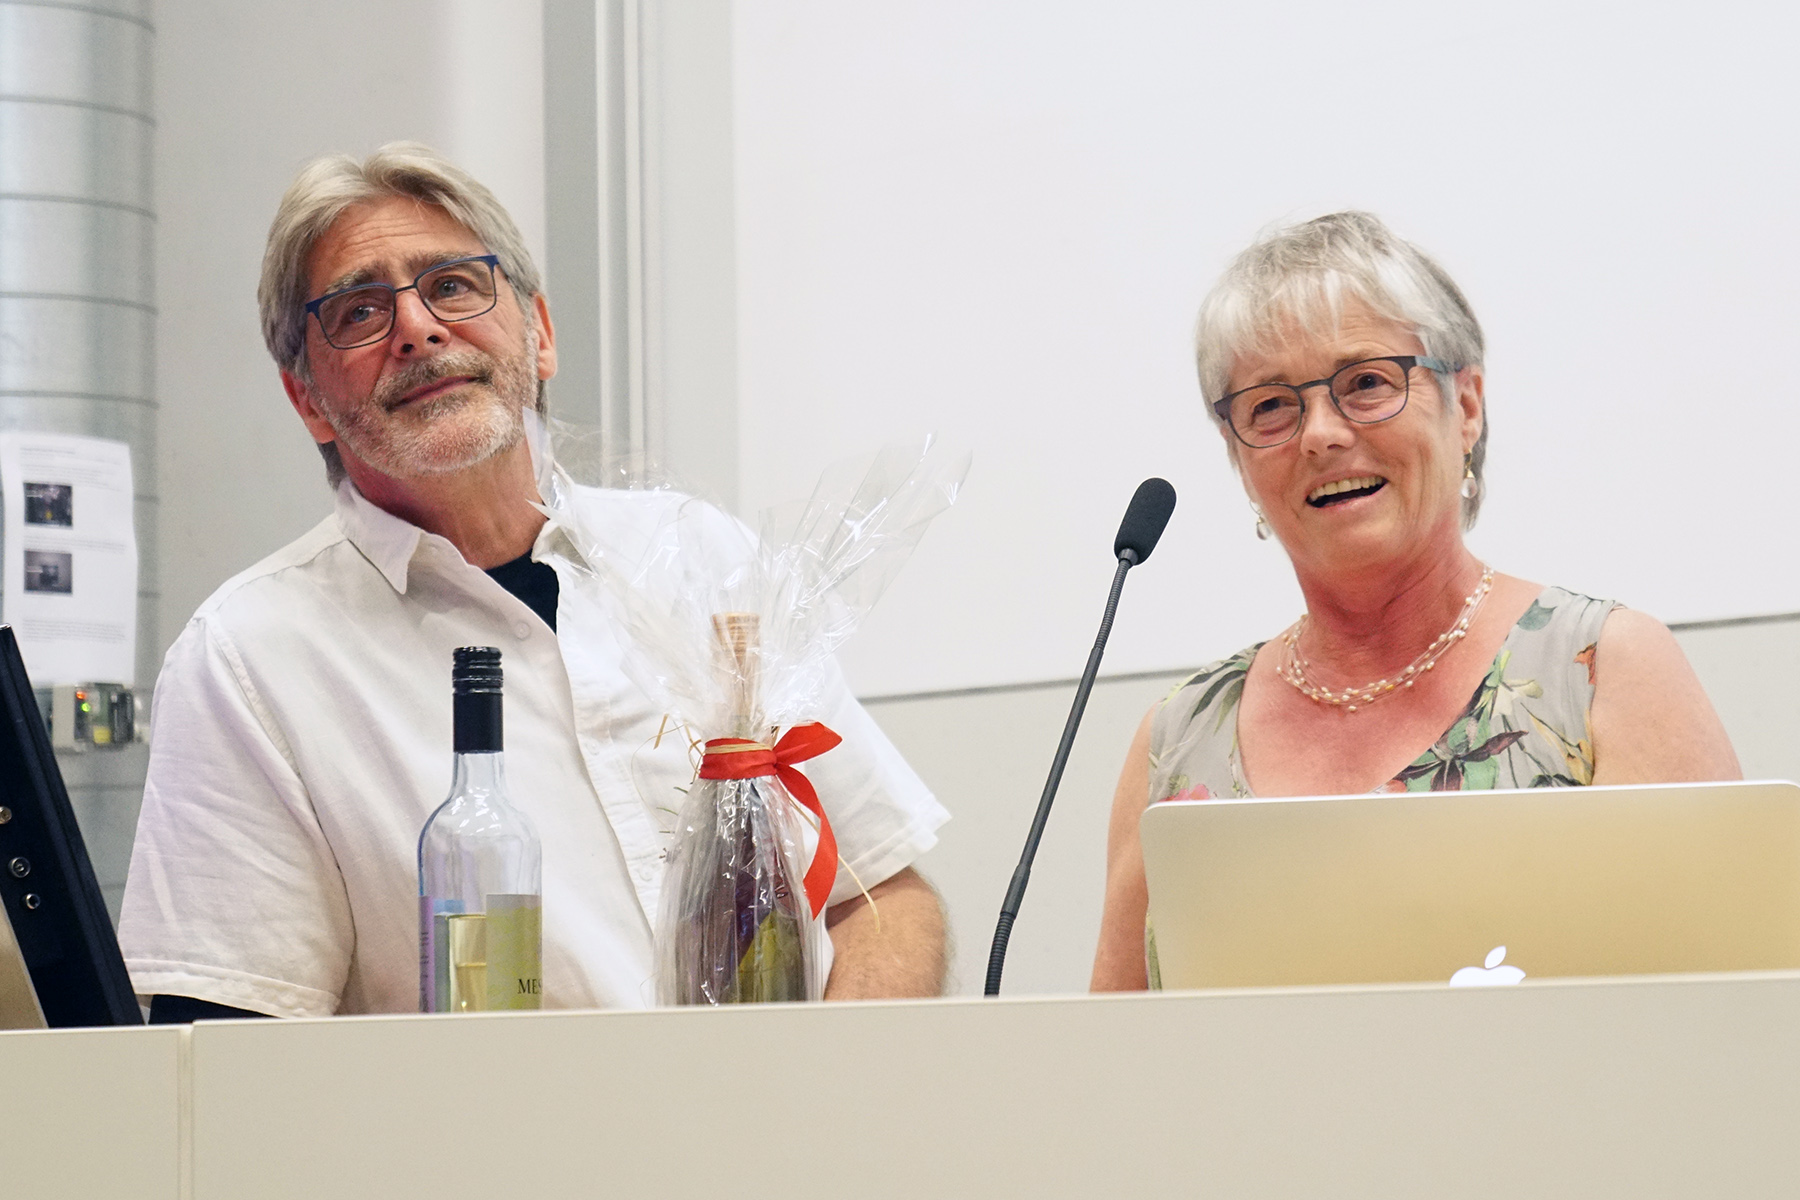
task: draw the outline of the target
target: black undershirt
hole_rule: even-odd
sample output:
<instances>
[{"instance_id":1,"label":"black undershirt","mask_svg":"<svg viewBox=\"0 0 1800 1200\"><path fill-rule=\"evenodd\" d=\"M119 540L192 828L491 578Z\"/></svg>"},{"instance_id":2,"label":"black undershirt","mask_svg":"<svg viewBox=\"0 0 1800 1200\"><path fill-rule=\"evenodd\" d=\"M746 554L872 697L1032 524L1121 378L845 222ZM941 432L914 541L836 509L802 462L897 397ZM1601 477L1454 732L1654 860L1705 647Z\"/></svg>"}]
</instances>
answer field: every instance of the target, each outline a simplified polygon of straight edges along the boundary
<instances>
[{"instance_id":1,"label":"black undershirt","mask_svg":"<svg viewBox=\"0 0 1800 1200\"><path fill-rule=\"evenodd\" d=\"M528 553L487 571L489 576L538 614L551 629L555 632L559 584L555 570L545 563L534 561Z\"/></svg>"},{"instance_id":2,"label":"black undershirt","mask_svg":"<svg viewBox=\"0 0 1800 1200\"><path fill-rule=\"evenodd\" d=\"M494 580L533 610L554 632L560 583L554 569L546 564L534 561L528 553L486 572ZM151 997L150 1024L190 1023L197 1020L260 1018L267 1015L186 996L159 994Z\"/></svg>"}]
</instances>

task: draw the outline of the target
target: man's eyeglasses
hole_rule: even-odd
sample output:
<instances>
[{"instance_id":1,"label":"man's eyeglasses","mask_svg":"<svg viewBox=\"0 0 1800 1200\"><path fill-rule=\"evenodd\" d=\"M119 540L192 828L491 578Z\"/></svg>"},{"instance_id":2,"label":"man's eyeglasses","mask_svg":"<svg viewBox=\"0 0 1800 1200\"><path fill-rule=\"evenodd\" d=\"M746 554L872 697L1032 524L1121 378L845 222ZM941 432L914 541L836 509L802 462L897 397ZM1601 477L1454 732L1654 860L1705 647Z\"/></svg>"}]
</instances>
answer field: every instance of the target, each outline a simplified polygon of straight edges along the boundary
<instances>
[{"instance_id":1,"label":"man's eyeglasses","mask_svg":"<svg viewBox=\"0 0 1800 1200\"><path fill-rule=\"evenodd\" d=\"M1417 366L1441 374L1451 374L1451 368L1440 359L1411 355L1366 359L1346 365L1331 376L1296 385L1262 384L1232 392L1214 403L1215 412L1244 444L1256 448L1268 448L1287 442L1300 430L1306 407L1304 391L1325 385L1333 403L1347 420L1364 425L1389 420L1404 409L1410 394L1410 372Z\"/></svg>"},{"instance_id":2,"label":"man's eyeglasses","mask_svg":"<svg viewBox=\"0 0 1800 1200\"><path fill-rule=\"evenodd\" d=\"M497 303L495 272L499 257L490 254L446 261L421 272L411 284L396 288L384 283L363 284L333 292L306 303L305 311L317 318L327 343L336 349L350 349L374 343L386 337L392 328L399 291L414 290L425 307L442 322L464 321L488 313Z\"/></svg>"}]
</instances>

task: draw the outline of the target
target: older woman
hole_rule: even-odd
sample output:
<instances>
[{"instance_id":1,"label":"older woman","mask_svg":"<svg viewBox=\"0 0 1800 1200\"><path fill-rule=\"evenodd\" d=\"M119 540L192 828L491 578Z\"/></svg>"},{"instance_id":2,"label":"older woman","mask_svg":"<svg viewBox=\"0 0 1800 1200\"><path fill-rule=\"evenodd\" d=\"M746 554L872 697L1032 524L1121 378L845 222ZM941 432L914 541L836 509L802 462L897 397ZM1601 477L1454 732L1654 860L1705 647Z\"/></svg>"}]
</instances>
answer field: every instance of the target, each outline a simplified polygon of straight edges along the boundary
<instances>
[{"instance_id":1,"label":"older woman","mask_svg":"<svg viewBox=\"0 0 1800 1200\"><path fill-rule=\"evenodd\" d=\"M1486 432L1482 331L1461 292L1436 263L1367 214L1346 211L1277 232L1241 253L1203 304L1196 342L1201 387L1254 511L1256 536L1279 540L1296 573L1307 609L1285 632L1198 672L1147 715L1132 746L1112 808L1104 921L1091 984L1095 990L1144 989L1146 892L1138 830L1142 810L1160 800L1731 779L1741 775L1728 738L1669 630L1651 617L1603 600L1499 573L1473 556L1462 539L1480 507Z\"/></svg>"}]
</instances>

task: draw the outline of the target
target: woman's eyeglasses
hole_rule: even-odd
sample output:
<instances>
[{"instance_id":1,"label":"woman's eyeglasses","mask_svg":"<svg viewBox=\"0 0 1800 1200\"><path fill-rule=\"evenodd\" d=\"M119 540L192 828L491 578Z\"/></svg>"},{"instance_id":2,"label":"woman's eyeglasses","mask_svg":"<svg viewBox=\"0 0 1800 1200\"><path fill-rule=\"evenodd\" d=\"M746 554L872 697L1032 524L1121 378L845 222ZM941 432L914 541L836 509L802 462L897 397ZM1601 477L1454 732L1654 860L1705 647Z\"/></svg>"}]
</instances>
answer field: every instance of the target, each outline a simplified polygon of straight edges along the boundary
<instances>
[{"instance_id":1,"label":"woman's eyeglasses","mask_svg":"<svg viewBox=\"0 0 1800 1200\"><path fill-rule=\"evenodd\" d=\"M1325 385L1334 405L1347 420L1364 425L1389 420L1405 408L1409 395L1411 370L1417 366L1441 374L1451 374L1451 368L1440 359L1409 355L1366 359L1346 365L1329 377L1295 385L1273 383L1256 385L1226 395L1213 404L1216 413L1243 443L1254 448L1270 448L1291 439L1300 429L1306 409L1305 391Z\"/></svg>"}]
</instances>

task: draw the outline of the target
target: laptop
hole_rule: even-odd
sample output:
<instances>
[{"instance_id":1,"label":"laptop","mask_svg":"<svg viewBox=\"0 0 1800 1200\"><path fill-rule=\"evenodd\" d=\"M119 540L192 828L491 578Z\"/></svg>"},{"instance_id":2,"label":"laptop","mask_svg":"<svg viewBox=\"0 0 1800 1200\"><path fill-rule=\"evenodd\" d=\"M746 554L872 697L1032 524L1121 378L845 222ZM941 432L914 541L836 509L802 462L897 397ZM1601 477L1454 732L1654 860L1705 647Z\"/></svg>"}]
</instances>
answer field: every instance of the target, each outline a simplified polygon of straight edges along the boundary
<instances>
[{"instance_id":1,"label":"laptop","mask_svg":"<svg viewBox=\"0 0 1800 1200\"><path fill-rule=\"evenodd\" d=\"M1487 985L1536 978L1800 969L1800 786L1790 782L1731 783L1397 794L1157 803L1140 819L1150 916L1161 983L1171 989L1428 982Z\"/></svg>"},{"instance_id":2,"label":"laptop","mask_svg":"<svg viewBox=\"0 0 1800 1200\"><path fill-rule=\"evenodd\" d=\"M142 1019L115 936L12 629L0 624L0 1029L140 1024Z\"/></svg>"}]
</instances>

